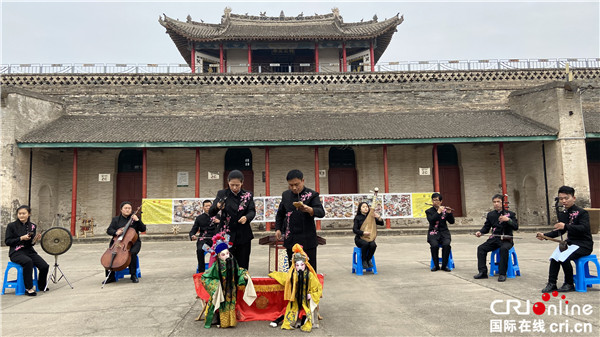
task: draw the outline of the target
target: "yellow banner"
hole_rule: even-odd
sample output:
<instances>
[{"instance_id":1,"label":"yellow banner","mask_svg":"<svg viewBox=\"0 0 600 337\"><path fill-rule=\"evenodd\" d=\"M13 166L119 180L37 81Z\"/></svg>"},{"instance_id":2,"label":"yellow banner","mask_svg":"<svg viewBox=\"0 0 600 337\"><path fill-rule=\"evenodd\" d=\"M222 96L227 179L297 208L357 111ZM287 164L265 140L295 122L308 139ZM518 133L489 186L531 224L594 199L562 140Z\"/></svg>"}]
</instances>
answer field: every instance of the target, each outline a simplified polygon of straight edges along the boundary
<instances>
[{"instance_id":1,"label":"yellow banner","mask_svg":"<svg viewBox=\"0 0 600 337\"><path fill-rule=\"evenodd\" d=\"M412 193L412 209L414 218L426 218L425 211L432 206L426 205L426 203L431 203L431 196L433 192L427 193Z\"/></svg>"},{"instance_id":2,"label":"yellow banner","mask_svg":"<svg viewBox=\"0 0 600 337\"><path fill-rule=\"evenodd\" d=\"M142 221L146 224L170 224L174 221L172 219L173 211L172 207L173 199L143 199L142 204L142 213L143 211Z\"/></svg>"}]
</instances>

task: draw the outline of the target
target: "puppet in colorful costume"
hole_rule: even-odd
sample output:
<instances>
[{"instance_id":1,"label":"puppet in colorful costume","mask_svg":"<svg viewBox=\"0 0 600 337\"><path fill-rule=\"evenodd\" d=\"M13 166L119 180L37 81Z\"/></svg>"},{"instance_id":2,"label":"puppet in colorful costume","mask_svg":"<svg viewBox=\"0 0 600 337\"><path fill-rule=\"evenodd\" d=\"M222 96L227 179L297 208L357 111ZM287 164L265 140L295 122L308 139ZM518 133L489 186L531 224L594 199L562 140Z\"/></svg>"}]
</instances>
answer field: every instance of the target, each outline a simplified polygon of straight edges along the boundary
<instances>
[{"instance_id":1,"label":"puppet in colorful costume","mask_svg":"<svg viewBox=\"0 0 600 337\"><path fill-rule=\"evenodd\" d=\"M301 325L301 331L310 332L312 328L315 317L314 312L320 300L322 292L322 286L318 278L316 273L308 261L308 257L299 244L295 244L293 248L292 265L288 272L273 272L268 275L284 286L284 299L289 301L283 319L282 329L294 329L295 326Z\"/></svg>"},{"instance_id":2,"label":"puppet in colorful costume","mask_svg":"<svg viewBox=\"0 0 600 337\"><path fill-rule=\"evenodd\" d=\"M210 250L211 254L218 256L216 262L203 274L201 279L204 287L211 297L208 302L206 307L205 328L210 328L212 322L216 312L218 311L216 318L221 328L234 327L237 325L236 314L236 302L238 286L246 285L244 296L244 301L250 306L256 297L256 294L251 280L246 269L238 267L237 262L233 256L228 253L231 246L228 235L221 233L213 236L213 246Z\"/></svg>"}]
</instances>

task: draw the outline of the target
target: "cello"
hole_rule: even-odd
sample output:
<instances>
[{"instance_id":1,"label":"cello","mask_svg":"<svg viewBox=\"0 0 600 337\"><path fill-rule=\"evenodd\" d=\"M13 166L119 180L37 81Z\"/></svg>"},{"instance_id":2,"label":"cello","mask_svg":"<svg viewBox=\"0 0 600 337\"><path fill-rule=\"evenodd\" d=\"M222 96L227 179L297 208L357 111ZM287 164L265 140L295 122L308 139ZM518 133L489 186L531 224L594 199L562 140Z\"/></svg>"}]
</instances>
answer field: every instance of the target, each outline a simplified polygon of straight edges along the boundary
<instances>
[{"instance_id":1,"label":"cello","mask_svg":"<svg viewBox=\"0 0 600 337\"><path fill-rule=\"evenodd\" d=\"M103 285L103 287L113 271L121 271L128 267L131 261L131 257L130 250L132 246L138 239L138 235L135 229L131 225L133 222L133 216L138 213L141 207L140 205L135 212L131 214L130 218L123 228L123 232L119 235L115 235L111 245L104 253L101 258L101 263L105 269L109 271L108 275L105 280Z\"/></svg>"}]
</instances>

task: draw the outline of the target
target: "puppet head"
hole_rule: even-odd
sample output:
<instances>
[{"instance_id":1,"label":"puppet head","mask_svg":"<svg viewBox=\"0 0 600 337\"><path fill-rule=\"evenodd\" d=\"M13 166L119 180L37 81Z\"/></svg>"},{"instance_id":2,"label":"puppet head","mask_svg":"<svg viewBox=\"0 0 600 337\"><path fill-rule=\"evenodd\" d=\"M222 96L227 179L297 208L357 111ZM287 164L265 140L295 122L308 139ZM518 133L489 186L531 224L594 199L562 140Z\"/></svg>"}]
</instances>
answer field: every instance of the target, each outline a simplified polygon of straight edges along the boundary
<instances>
[{"instance_id":1,"label":"puppet head","mask_svg":"<svg viewBox=\"0 0 600 337\"><path fill-rule=\"evenodd\" d=\"M230 256L229 252L229 248L231 248L232 244L229 240L229 235L223 232L215 235L212 239L213 243L212 248L205 244L202 249L212 254L210 256L218 256L218 258L224 261Z\"/></svg>"}]
</instances>

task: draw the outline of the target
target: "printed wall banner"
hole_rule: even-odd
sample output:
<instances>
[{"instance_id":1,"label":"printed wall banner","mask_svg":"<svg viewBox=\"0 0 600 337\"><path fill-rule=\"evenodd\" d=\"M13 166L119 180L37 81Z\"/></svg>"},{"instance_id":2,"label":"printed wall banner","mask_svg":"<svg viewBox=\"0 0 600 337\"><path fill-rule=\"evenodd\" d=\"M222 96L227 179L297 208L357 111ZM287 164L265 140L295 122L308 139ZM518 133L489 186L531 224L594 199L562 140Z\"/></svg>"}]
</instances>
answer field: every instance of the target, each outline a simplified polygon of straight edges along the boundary
<instances>
[{"instance_id":1,"label":"printed wall banner","mask_svg":"<svg viewBox=\"0 0 600 337\"><path fill-rule=\"evenodd\" d=\"M196 217L202 213L202 201L207 199L214 200L210 198L193 198L179 199L143 199L144 223L149 224L193 224ZM380 193L377 198L376 212L380 214L384 219L403 218L425 218L425 210L430 207L424 203L430 202L431 191L427 193ZM353 220L357 212L358 203L365 201L371 206L373 199L373 194L337 194L335 195L320 195L326 214L323 220ZM282 197L267 196L269 197L254 197L256 215L253 222L275 222L276 214Z\"/></svg>"},{"instance_id":2,"label":"printed wall banner","mask_svg":"<svg viewBox=\"0 0 600 337\"><path fill-rule=\"evenodd\" d=\"M172 222L172 207L173 199L143 199L142 204L142 221L146 224L168 224Z\"/></svg>"}]
</instances>

